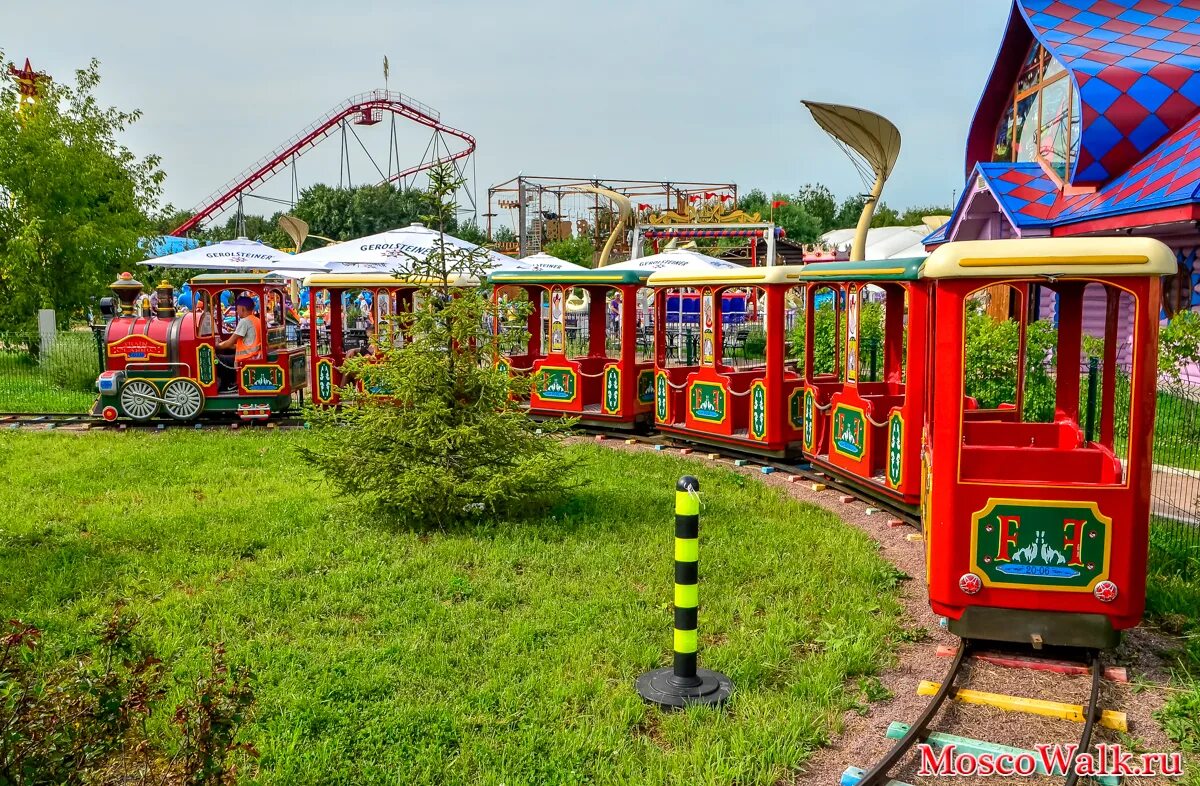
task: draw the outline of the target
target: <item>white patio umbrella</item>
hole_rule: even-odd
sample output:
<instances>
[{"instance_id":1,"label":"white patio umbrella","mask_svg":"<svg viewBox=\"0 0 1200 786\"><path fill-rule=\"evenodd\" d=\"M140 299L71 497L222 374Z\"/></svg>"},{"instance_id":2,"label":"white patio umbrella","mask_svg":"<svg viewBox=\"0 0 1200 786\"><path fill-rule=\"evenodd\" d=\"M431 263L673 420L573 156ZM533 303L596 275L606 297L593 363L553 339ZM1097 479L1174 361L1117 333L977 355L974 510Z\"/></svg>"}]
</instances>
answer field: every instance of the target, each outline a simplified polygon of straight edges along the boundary
<instances>
[{"instance_id":1,"label":"white patio umbrella","mask_svg":"<svg viewBox=\"0 0 1200 786\"><path fill-rule=\"evenodd\" d=\"M703 272L705 271L738 269L742 267L731 262L702 254L693 250L674 249L655 254L605 266L604 270L658 271L662 270Z\"/></svg>"},{"instance_id":2,"label":"white patio umbrella","mask_svg":"<svg viewBox=\"0 0 1200 786\"><path fill-rule=\"evenodd\" d=\"M329 265L309 260L302 260L299 256L288 254L261 243L244 238L238 238L145 260L141 264L151 267L180 268L216 271L279 270L302 270L313 271L326 270Z\"/></svg>"},{"instance_id":3,"label":"white patio umbrella","mask_svg":"<svg viewBox=\"0 0 1200 786\"><path fill-rule=\"evenodd\" d=\"M540 252L515 260L510 260L509 264L503 265L498 269L507 270L552 271L557 270L576 271L589 269L583 266L555 257L544 252Z\"/></svg>"},{"instance_id":4,"label":"white patio umbrella","mask_svg":"<svg viewBox=\"0 0 1200 786\"><path fill-rule=\"evenodd\" d=\"M392 272L406 272L410 270L414 260L424 260L437 249L441 238L440 232L414 222L411 226L391 230L357 239L334 244L295 255L291 261L302 260L307 263L354 265L375 265ZM447 234L443 239L448 248L469 251L481 250L485 253L484 266L491 270L512 263L512 259L496 252Z\"/></svg>"},{"instance_id":5,"label":"white patio umbrella","mask_svg":"<svg viewBox=\"0 0 1200 786\"><path fill-rule=\"evenodd\" d=\"M605 266L603 270L619 270L652 271L670 270L677 273L692 273L701 274L715 270L735 270L743 267L734 263L686 249L670 249L660 253ZM683 315L683 298L678 298L677 340L682 343L684 334Z\"/></svg>"}]
</instances>

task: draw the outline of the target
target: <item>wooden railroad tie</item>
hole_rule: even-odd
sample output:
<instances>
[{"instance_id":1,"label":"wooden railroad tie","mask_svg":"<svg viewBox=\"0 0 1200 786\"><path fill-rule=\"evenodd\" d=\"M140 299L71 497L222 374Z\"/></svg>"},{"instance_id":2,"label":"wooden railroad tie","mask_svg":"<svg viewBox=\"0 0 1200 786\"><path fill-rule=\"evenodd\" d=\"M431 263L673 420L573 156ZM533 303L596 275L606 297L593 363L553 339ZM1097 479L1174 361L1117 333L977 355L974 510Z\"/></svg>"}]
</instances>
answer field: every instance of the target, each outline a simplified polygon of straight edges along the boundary
<instances>
[{"instance_id":1,"label":"wooden railroad tie","mask_svg":"<svg viewBox=\"0 0 1200 786\"><path fill-rule=\"evenodd\" d=\"M923 541L923 535L919 533L909 533L905 535L905 540L909 542L918 543Z\"/></svg>"},{"instance_id":2,"label":"wooden railroad tie","mask_svg":"<svg viewBox=\"0 0 1200 786\"><path fill-rule=\"evenodd\" d=\"M717 453L707 453L707 459L715 461L721 459L721 454Z\"/></svg>"},{"instance_id":3,"label":"wooden railroad tie","mask_svg":"<svg viewBox=\"0 0 1200 786\"><path fill-rule=\"evenodd\" d=\"M625 444L629 445L633 445L638 444L638 440L634 438L630 438L625 440Z\"/></svg>"},{"instance_id":4,"label":"wooden railroad tie","mask_svg":"<svg viewBox=\"0 0 1200 786\"><path fill-rule=\"evenodd\" d=\"M769 466L761 466L760 470L762 474L772 474L777 470L773 467Z\"/></svg>"},{"instance_id":5,"label":"wooden railroad tie","mask_svg":"<svg viewBox=\"0 0 1200 786\"><path fill-rule=\"evenodd\" d=\"M850 504L855 502L856 498L851 495L842 495L838 498L842 504Z\"/></svg>"},{"instance_id":6,"label":"wooden railroad tie","mask_svg":"<svg viewBox=\"0 0 1200 786\"><path fill-rule=\"evenodd\" d=\"M746 459L735 459L733 464L737 467L743 467L747 466L750 462Z\"/></svg>"},{"instance_id":7,"label":"wooden railroad tie","mask_svg":"<svg viewBox=\"0 0 1200 786\"><path fill-rule=\"evenodd\" d=\"M653 448L657 451L665 451L667 448L667 446L660 444L656 444Z\"/></svg>"},{"instance_id":8,"label":"wooden railroad tie","mask_svg":"<svg viewBox=\"0 0 1200 786\"><path fill-rule=\"evenodd\" d=\"M803 477L798 475L789 475L788 480L789 483L797 483L803 481Z\"/></svg>"},{"instance_id":9,"label":"wooden railroad tie","mask_svg":"<svg viewBox=\"0 0 1200 786\"><path fill-rule=\"evenodd\" d=\"M1006 668L1017 668L1051 672L1069 675L1090 675L1090 667L1085 664L1068 661L1040 658L1022 655L993 652L976 652L969 655L977 660ZM1101 677L1112 682L1128 683L1128 675L1126 667L1105 666ZM951 645L938 645L936 652L937 657L953 657L958 649Z\"/></svg>"},{"instance_id":10,"label":"wooden railroad tie","mask_svg":"<svg viewBox=\"0 0 1200 786\"><path fill-rule=\"evenodd\" d=\"M601 442L605 440L606 436L602 434L597 434L599 435L595 435L594 440L598 442Z\"/></svg>"},{"instance_id":11,"label":"wooden railroad tie","mask_svg":"<svg viewBox=\"0 0 1200 786\"><path fill-rule=\"evenodd\" d=\"M966 703L991 706L1001 709L1045 716L1083 723L1086 719L1084 706L1060 702L1011 696L967 689L954 689L951 695L954 699ZM1122 732L1128 732L1127 716L1123 711L1102 710L1096 721L1103 727ZM939 683L928 681L921 681L917 690L918 695L929 696L935 695L940 687Z\"/></svg>"},{"instance_id":12,"label":"wooden railroad tie","mask_svg":"<svg viewBox=\"0 0 1200 786\"><path fill-rule=\"evenodd\" d=\"M906 526L906 524L903 520L894 518L888 520L887 525L892 528L898 528Z\"/></svg>"},{"instance_id":13,"label":"wooden railroad tie","mask_svg":"<svg viewBox=\"0 0 1200 786\"><path fill-rule=\"evenodd\" d=\"M683 448L679 450L681 455L689 455L694 452L694 448Z\"/></svg>"},{"instance_id":14,"label":"wooden railroad tie","mask_svg":"<svg viewBox=\"0 0 1200 786\"><path fill-rule=\"evenodd\" d=\"M812 483L810 487L812 491L817 492L821 492L827 490L827 485L820 483Z\"/></svg>"},{"instance_id":15,"label":"wooden railroad tie","mask_svg":"<svg viewBox=\"0 0 1200 786\"><path fill-rule=\"evenodd\" d=\"M957 753L968 753L973 755L988 754L995 756L1006 754L1014 757L1023 756L1034 756L1036 763L1036 772L1041 775L1065 775L1060 771L1048 772L1035 752L1028 750L940 732L927 732L924 741L937 751L949 745L954 745ZM885 734L890 739L901 739L909 731L910 725L899 722L891 722ZM1094 776L1093 779L1102 786L1120 786L1120 776Z\"/></svg>"}]
</instances>

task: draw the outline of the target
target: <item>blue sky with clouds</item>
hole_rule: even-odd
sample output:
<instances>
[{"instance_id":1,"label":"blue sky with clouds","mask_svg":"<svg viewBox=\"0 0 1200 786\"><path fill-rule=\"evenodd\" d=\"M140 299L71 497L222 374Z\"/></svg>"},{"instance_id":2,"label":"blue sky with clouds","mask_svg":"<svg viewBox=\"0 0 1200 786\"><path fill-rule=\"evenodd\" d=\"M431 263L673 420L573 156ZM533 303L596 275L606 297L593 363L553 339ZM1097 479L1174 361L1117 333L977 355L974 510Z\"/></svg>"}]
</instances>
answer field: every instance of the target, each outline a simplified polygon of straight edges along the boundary
<instances>
[{"instance_id":1,"label":"blue sky with clouds","mask_svg":"<svg viewBox=\"0 0 1200 786\"><path fill-rule=\"evenodd\" d=\"M381 2L288 0L216 0L196 5L167 0L84 1L42 0L8 6L0 14L0 45L7 57L62 77L94 55L102 62L102 100L145 113L125 141L139 153L158 152L168 175L165 198L181 208L192 206L343 99L382 86L381 57L391 60L391 86L439 109L444 121L477 137L476 191L518 174L737 182L741 188L793 191L806 182L824 182L841 195L861 191L856 172L799 103L802 98L851 104L878 111L896 123L905 138L898 165L883 199L895 206L948 202L963 183L964 135L1003 32L1011 0L843 0L643 2L550 0ZM298 163L298 182L338 181L340 144L335 138ZM388 125L356 129L379 161L386 160ZM419 160L428 134L405 128L399 136L401 158ZM286 197L292 180L285 173L262 193ZM352 158L353 179L368 180L369 162ZM275 205L247 202L247 211L273 213Z\"/></svg>"}]
</instances>

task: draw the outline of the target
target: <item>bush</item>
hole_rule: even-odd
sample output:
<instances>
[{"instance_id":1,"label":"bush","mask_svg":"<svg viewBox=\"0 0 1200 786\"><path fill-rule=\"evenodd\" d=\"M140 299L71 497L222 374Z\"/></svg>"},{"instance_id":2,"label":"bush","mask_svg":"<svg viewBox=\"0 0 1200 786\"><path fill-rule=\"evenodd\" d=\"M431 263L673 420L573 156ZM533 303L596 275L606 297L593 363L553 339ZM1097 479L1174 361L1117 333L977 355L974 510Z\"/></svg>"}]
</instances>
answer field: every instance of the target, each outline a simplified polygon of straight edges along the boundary
<instances>
[{"instance_id":1,"label":"bush","mask_svg":"<svg viewBox=\"0 0 1200 786\"><path fill-rule=\"evenodd\" d=\"M0 739L0 784L123 784L216 786L234 782L240 764L257 753L250 745L235 741L254 701L246 672L227 668L221 648L214 649L210 674L201 678L196 687L175 710L174 722L183 735L170 746L150 737L147 722L161 708L167 693L161 661L133 634L139 620L118 611L100 627L92 652L59 665L47 664L40 648L41 630L12 620L0 640Z\"/></svg>"},{"instance_id":2,"label":"bush","mask_svg":"<svg viewBox=\"0 0 1200 786\"><path fill-rule=\"evenodd\" d=\"M1003 403L1014 403L1016 394L1016 367L1020 344L1019 323L1011 320L996 322L983 311L976 309L968 312L966 323L965 389L967 395L976 398L981 408L994 408ZM1024 418L1031 421L1045 421L1054 415L1055 384L1050 372L1054 367L1057 336L1057 330L1048 319L1028 323L1027 334Z\"/></svg>"},{"instance_id":3,"label":"bush","mask_svg":"<svg viewBox=\"0 0 1200 786\"><path fill-rule=\"evenodd\" d=\"M91 332L60 332L50 350L43 354L41 363L52 384L59 389L84 393L95 392L96 379L99 373L97 348L94 336Z\"/></svg>"},{"instance_id":4,"label":"bush","mask_svg":"<svg viewBox=\"0 0 1200 786\"><path fill-rule=\"evenodd\" d=\"M1178 379L1184 367L1191 364L1200 364L1200 313L1188 310L1176 314L1160 331L1159 371Z\"/></svg>"},{"instance_id":5,"label":"bush","mask_svg":"<svg viewBox=\"0 0 1200 786\"><path fill-rule=\"evenodd\" d=\"M497 367L496 345L484 322L491 310L490 298L481 290L429 284L418 291L413 312L394 318L396 331L410 336L404 347L381 346L381 357L350 359L345 369L362 384L344 386L342 408L308 411L315 442L300 451L364 516L418 528L444 527L469 518L510 516L534 512L559 499L568 483L569 467L555 438L572 424L566 421L537 425L515 404L523 383ZM444 281L459 275L481 279L486 254L445 246L423 259L412 260L413 273L425 280ZM430 182L439 200L448 200L458 180L445 170L435 170ZM429 223L444 227L455 206L447 201Z\"/></svg>"},{"instance_id":6,"label":"bush","mask_svg":"<svg viewBox=\"0 0 1200 786\"><path fill-rule=\"evenodd\" d=\"M832 374L837 366L845 374L846 346L845 338L846 320L844 310L835 324L835 310L831 301L817 307L814 317L814 374ZM866 379L869 374L869 354L873 345L877 348L877 368L882 374L882 347L884 316L884 305L874 301L861 303L859 341L860 379ZM789 334L793 356L800 357L804 356L806 326L803 311L796 314L795 324ZM840 364L835 363L836 336L840 333L842 337Z\"/></svg>"}]
</instances>

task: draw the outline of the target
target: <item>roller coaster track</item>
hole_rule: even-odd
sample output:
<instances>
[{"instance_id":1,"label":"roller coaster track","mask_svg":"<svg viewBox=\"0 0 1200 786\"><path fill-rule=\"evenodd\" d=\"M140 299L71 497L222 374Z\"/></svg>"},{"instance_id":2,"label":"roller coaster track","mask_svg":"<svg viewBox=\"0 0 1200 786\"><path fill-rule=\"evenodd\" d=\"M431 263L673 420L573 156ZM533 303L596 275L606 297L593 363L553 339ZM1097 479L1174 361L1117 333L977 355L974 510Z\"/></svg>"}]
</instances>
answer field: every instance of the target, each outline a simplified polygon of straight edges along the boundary
<instances>
[{"instance_id":1,"label":"roller coaster track","mask_svg":"<svg viewBox=\"0 0 1200 786\"><path fill-rule=\"evenodd\" d=\"M464 150L444 154L432 160L415 165L386 177L385 182L394 182L422 171L467 157L476 150L476 140L472 135L443 123L437 110L398 92L377 90L346 99L213 193L195 208L192 217L170 233L180 237L228 207L243 193L265 182L299 156L328 137L348 118L356 116L368 124L378 121L377 113L385 111L462 140L467 144Z\"/></svg>"}]
</instances>

